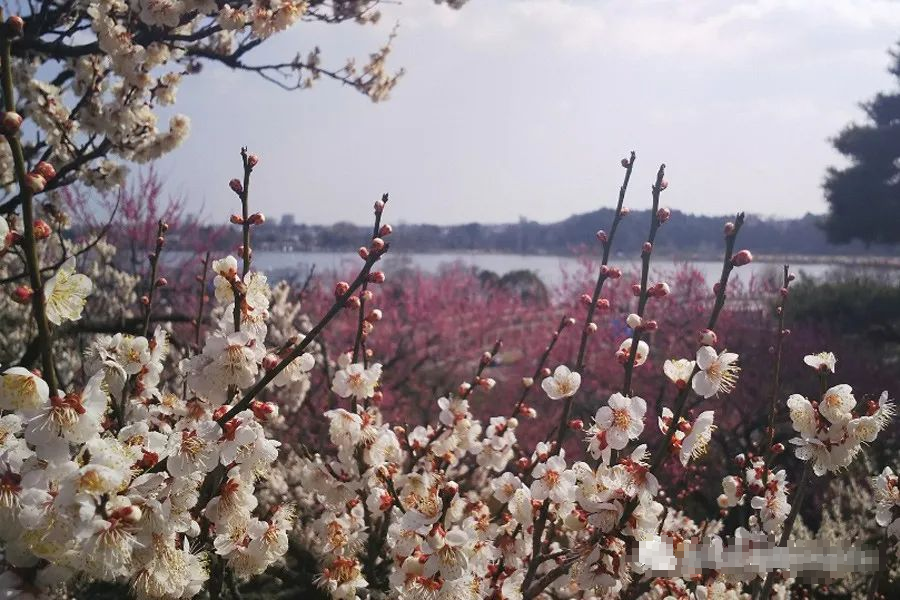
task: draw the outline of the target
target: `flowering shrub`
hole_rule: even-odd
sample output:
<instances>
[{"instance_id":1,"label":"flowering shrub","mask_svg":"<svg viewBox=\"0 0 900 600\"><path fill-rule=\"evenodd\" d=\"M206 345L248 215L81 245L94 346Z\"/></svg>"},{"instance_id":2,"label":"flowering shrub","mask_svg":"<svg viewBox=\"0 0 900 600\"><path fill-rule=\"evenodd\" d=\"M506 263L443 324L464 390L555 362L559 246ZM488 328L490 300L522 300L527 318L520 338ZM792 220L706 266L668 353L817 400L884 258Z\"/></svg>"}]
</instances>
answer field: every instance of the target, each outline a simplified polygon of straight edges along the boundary
<instances>
[{"instance_id":1,"label":"flowering shrub","mask_svg":"<svg viewBox=\"0 0 900 600\"><path fill-rule=\"evenodd\" d=\"M394 383L392 405L383 408L392 366L380 351L392 313L379 261L389 250L393 228L382 221L389 197L375 202L372 235L358 251L362 266L353 277L335 284L316 322L303 315L287 284L273 285L253 267L252 234L266 219L250 209L249 182L260 159L242 149L242 177L229 182L242 210L230 219L241 231L239 254L205 261L189 340L158 313L168 222L158 220L144 282L121 272L109 259L115 249L101 242L70 246L48 222L35 218L34 195L57 174L50 162L26 163L12 89L9 39L20 23L3 25L3 132L14 166L21 218L0 219L3 275L8 285L5 342L26 350L10 354L0 376L0 537L4 546L0 587L7 597L50 597L53 593L97 597L101 583L125 586L135 598L241 597L241 582L291 564L304 593L333 598L477 599L770 597L804 585L790 573L759 561L742 561L739 569L721 562L725 537L735 536L728 548L781 547L808 531L796 523L813 481L859 467L867 446L880 440L896 411L887 391L875 395L836 381L837 357L816 347L801 360L815 391L783 375L791 281L787 266L777 290L771 376L761 426L708 497L715 506L688 505L679 492L706 461L717 429L731 426L730 404L751 365L742 357L739 312L726 312L732 271L753 261L751 252L737 247L744 214L725 224L722 272L711 292L689 286L682 302L704 318L686 336L666 318L677 283L650 280L654 244L672 214L660 201L668 185L661 165L651 188L651 219L631 297L606 287L624 275L610 260L636 158L623 158L624 178L611 228L596 233L602 251L591 292L575 295L533 367L517 380L514 402L491 402L503 356L499 340L480 353L472 374L436 394ZM880 538L880 570L886 572L898 535L898 480L889 464L868 469L872 488L866 523ZM118 331L79 330L88 300L98 297L126 320ZM117 41L115 15L91 6L106 41ZM328 328L350 321L346 345L329 352ZM545 302L496 297L488 307L543 307ZM169 11L154 5L141 18L171 27ZM700 543L710 559L702 568L683 560ZM251 26L277 30L282 7ZM887 586L877 571L869 576L868 596ZM321 435L303 435L305 421L324 423ZM117 61L131 56L117 46L106 51ZM123 301L141 287L140 302Z\"/></svg>"}]
</instances>

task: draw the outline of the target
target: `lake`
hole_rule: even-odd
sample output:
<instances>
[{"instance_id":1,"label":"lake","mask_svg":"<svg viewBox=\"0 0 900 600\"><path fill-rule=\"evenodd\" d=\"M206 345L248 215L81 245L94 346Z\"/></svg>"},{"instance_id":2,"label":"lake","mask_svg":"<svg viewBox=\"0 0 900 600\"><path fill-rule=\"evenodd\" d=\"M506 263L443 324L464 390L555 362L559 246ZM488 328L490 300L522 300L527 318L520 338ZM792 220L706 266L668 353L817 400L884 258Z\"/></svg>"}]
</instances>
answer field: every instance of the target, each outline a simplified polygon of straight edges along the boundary
<instances>
[{"instance_id":1,"label":"lake","mask_svg":"<svg viewBox=\"0 0 900 600\"><path fill-rule=\"evenodd\" d=\"M495 253L434 253L392 254L385 255L382 268L389 277L391 270L406 267L414 267L430 273L438 272L441 267L455 263L492 271L502 275L510 271L524 269L534 271L547 285L554 286L562 282L564 272L573 273L579 269L579 261L573 257L507 254ZM362 262L355 254L332 252L277 252L262 251L254 253L254 266L272 274L297 273L303 275L314 265L317 273L336 272L344 276L356 272ZM805 262L792 268L799 278L808 277L821 277L836 268L858 272L864 270L876 273L890 273L892 277L900 273L896 268L880 267L837 266L832 257L822 257L822 262ZM708 260L675 261L659 257L651 262L651 273L667 273L688 262L700 271L708 281L717 281L721 272L721 262ZM755 261L749 265L735 270L731 276L746 280L753 276L766 276L780 272L782 263ZM618 257L610 260L610 264L625 271L640 268L640 260L629 257Z\"/></svg>"}]
</instances>

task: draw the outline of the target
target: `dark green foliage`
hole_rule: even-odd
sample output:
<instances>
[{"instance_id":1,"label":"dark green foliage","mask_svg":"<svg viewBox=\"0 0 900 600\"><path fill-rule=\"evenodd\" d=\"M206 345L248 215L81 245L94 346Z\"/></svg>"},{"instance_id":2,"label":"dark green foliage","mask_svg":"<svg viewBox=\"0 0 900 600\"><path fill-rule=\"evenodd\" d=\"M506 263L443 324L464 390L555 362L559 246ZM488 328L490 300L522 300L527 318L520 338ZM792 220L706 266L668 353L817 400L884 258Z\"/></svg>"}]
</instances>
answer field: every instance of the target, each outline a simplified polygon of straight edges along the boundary
<instances>
[{"instance_id":1,"label":"dark green foliage","mask_svg":"<svg viewBox=\"0 0 900 600\"><path fill-rule=\"evenodd\" d=\"M895 244L900 242L900 91L882 93L861 106L869 120L864 124L850 124L832 142L835 148L852 163L844 169L828 168L824 188L830 211L824 225L829 241L837 243L846 243L857 240L867 243L880 243ZM893 64L889 71L900 80L900 53L892 52Z\"/></svg>"},{"instance_id":2,"label":"dark green foliage","mask_svg":"<svg viewBox=\"0 0 900 600\"><path fill-rule=\"evenodd\" d=\"M797 320L815 324L859 341L874 345L888 355L897 353L900 346L900 283L892 273L893 281L887 277L879 278L865 275L845 276L834 275L823 280L802 279L791 288L791 312Z\"/></svg>"}]
</instances>

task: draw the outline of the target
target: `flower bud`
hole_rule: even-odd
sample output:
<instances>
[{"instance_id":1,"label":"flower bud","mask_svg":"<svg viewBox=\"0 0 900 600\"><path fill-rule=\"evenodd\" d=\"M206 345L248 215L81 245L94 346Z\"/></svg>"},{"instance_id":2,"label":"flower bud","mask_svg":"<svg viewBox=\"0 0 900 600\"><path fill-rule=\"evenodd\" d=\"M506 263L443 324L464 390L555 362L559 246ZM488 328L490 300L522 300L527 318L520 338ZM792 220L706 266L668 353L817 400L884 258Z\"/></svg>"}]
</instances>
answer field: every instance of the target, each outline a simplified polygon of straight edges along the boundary
<instances>
[{"instance_id":1,"label":"flower bud","mask_svg":"<svg viewBox=\"0 0 900 600\"><path fill-rule=\"evenodd\" d=\"M598 327L596 323L592 322L588 323L585 329L586 333L591 334L595 333L598 329Z\"/></svg>"},{"instance_id":2,"label":"flower bud","mask_svg":"<svg viewBox=\"0 0 900 600\"><path fill-rule=\"evenodd\" d=\"M630 313L626 319L626 323L630 328L635 329L641 327L643 320L640 316L634 313Z\"/></svg>"},{"instance_id":3,"label":"flower bud","mask_svg":"<svg viewBox=\"0 0 900 600\"><path fill-rule=\"evenodd\" d=\"M37 193L42 192L46 184L46 181L43 176L35 172L31 172L26 175L25 182L26 187L33 193Z\"/></svg>"},{"instance_id":4,"label":"flower bud","mask_svg":"<svg viewBox=\"0 0 900 600\"><path fill-rule=\"evenodd\" d=\"M374 294L370 289L369 291L368 289L363 291L360 295L360 299L366 302L371 302L374 298Z\"/></svg>"},{"instance_id":5,"label":"flower bud","mask_svg":"<svg viewBox=\"0 0 900 600\"><path fill-rule=\"evenodd\" d=\"M168 283L167 279L163 277L159 277L155 282L157 287L165 287L169 284Z\"/></svg>"},{"instance_id":6,"label":"flower bud","mask_svg":"<svg viewBox=\"0 0 900 600\"><path fill-rule=\"evenodd\" d=\"M28 304L31 300L34 294L33 290L29 286L20 285L13 290L12 295L12 300L19 304Z\"/></svg>"},{"instance_id":7,"label":"flower bud","mask_svg":"<svg viewBox=\"0 0 900 600\"><path fill-rule=\"evenodd\" d=\"M385 203L383 200L379 199L374 204L374 210L376 214L378 214L382 213L385 205Z\"/></svg>"},{"instance_id":8,"label":"flower bud","mask_svg":"<svg viewBox=\"0 0 900 600\"><path fill-rule=\"evenodd\" d=\"M630 163L629 159L627 158L623 158L622 157L621 162L622 167L626 168L629 167Z\"/></svg>"},{"instance_id":9,"label":"flower bud","mask_svg":"<svg viewBox=\"0 0 900 600\"><path fill-rule=\"evenodd\" d=\"M564 326L566 325L570 326L575 325L576 321L573 317L567 317L564 322Z\"/></svg>"},{"instance_id":10,"label":"flower bud","mask_svg":"<svg viewBox=\"0 0 900 600\"><path fill-rule=\"evenodd\" d=\"M234 192L239 194L243 192L243 188L242 184L240 180L236 178L229 181L229 186Z\"/></svg>"},{"instance_id":11,"label":"flower bud","mask_svg":"<svg viewBox=\"0 0 900 600\"><path fill-rule=\"evenodd\" d=\"M734 234L736 227L734 223L732 222L727 222L724 227L724 234L726 237Z\"/></svg>"},{"instance_id":12,"label":"flower bud","mask_svg":"<svg viewBox=\"0 0 900 600\"><path fill-rule=\"evenodd\" d=\"M780 295L784 298L787 297L789 293L788 288L784 287L783 287L779 290Z\"/></svg>"},{"instance_id":13,"label":"flower bud","mask_svg":"<svg viewBox=\"0 0 900 600\"><path fill-rule=\"evenodd\" d=\"M379 237L374 237L371 244L372 251L379 252L384 249L385 243L383 239Z\"/></svg>"},{"instance_id":14,"label":"flower bud","mask_svg":"<svg viewBox=\"0 0 900 600\"><path fill-rule=\"evenodd\" d=\"M361 246L358 250L358 254L363 260L367 260L369 256L369 249L363 246Z\"/></svg>"},{"instance_id":15,"label":"flower bud","mask_svg":"<svg viewBox=\"0 0 900 600\"><path fill-rule=\"evenodd\" d=\"M230 217L230 223L238 225L242 225L244 221L241 215L233 214Z\"/></svg>"},{"instance_id":16,"label":"flower bud","mask_svg":"<svg viewBox=\"0 0 900 600\"><path fill-rule=\"evenodd\" d=\"M149 306L150 302L150 299L148 295L142 295L140 298L140 303L145 306Z\"/></svg>"},{"instance_id":17,"label":"flower bud","mask_svg":"<svg viewBox=\"0 0 900 600\"><path fill-rule=\"evenodd\" d=\"M630 209L624 206L620 209L619 214L620 217L624 217L626 216L630 213Z\"/></svg>"},{"instance_id":18,"label":"flower bud","mask_svg":"<svg viewBox=\"0 0 900 600\"><path fill-rule=\"evenodd\" d=\"M386 237L392 234L393 230L392 226L388 224L383 224L379 230L379 237Z\"/></svg>"},{"instance_id":19,"label":"flower bud","mask_svg":"<svg viewBox=\"0 0 900 600\"><path fill-rule=\"evenodd\" d=\"M258 156L254 154L250 154L247 159L248 165L252 168L256 166L259 162L259 160L260 160Z\"/></svg>"},{"instance_id":20,"label":"flower bud","mask_svg":"<svg viewBox=\"0 0 900 600\"><path fill-rule=\"evenodd\" d=\"M596 237L600 242L604 244L608 242L608 235L606 231L602 230L598 230L596 233Z\"/></svg>"},{"instance_id":21,"label":"flower bud","mask_svg":"<svg viewBox=\"0 0 900 600\"><path fill-rule=\"evenodd\" d=\"M335 297L339 297L342 296L348 292L351 285L345 281L340 281L335 285L334 292Z\"/></svg>"},{"instance_id":22,"label":"flower bud","mask_svg":"<svg viewBox=\"0 0 900 600\"><path fill-rule=\"evenodd\" d=\"M659 187L660 191L667 189L668 185L669 185L667 181L668 180L662 180Z\"/></svg>"},{"instance_id":23,"label":"flower bud","mask_svg":"<svg viewBox=\"0 0 900 600\"><path fill-rule=\"evenodd\" d=\"M586 306L590 306L592 302L592 299L590 295L586 293L585 293L580 296L580 302Z\"/></svg>"},{"instance_id":24,"label":"flower bud","mask_svg":"<svg viewBox=\"0 0 900 600\"><path fill-rule=\"evenodd\" d=\"M382 311L379 309L374 309L367 315L366 320L373 323L378 321L382 319L383 315Z\"/></svg>"},{"instance_id":25,"label":"flower bud","mask_svg":"<svg viewBox=\"0 0 900 600\"><path fill-rule=\"evenodd\" d=\"M635 283L631 285L631 290L632 294L636 297L640 296L642 290L641 289L641 285L637 283Z\"/></svg>"},{"instance_id":26,"label":"flower bud","mask_svg":"<svg viewBox=\"0 0 900 600\"><path fill-rule=\"evenodd\" d=\"M2 113L2 120L0 120L0 124L2 124L3 133L8 135L15 134L21 126L23 119L21 115L13 111Z\"/></svg>"},{"instance_id":27,"label":"flower bud","mask_svg":"<svg viewBox=\"0 0 900 600\"><path fill-rule=\"evenodd\" d=\"M616 267L610 267L609 273L609 277L612 279L617 279L621 277L622 273L621 269Z\"/></svg>"},{"instance_id":28,"label":"flower bud","mask_svg":"<svg viewBox=\"0 0 900 600\"><path fill-rule=\"evenodd\" d=\"M278 356L272 353L267 353L263 359L262 364L264 370L270 370L276 367L280 362L280 360Z\"/></svg>"},{"instance_id":29,"label":"flower bud","mask_svg":"<svg viewBox=\"0 0 900 600\"><path fill-rule=\"evenodd\" d=\"M34 171L42 176L48 181L52 179L56 176L56 171L54 167L49 163L44 161L40 161L35 167Z\"/></svg>"},{"instance_id":30,"label":"flower bud","mask_svg":"<svg viewBox=\"0 0 900 600\"><path fill-rule=\"evenodd\" d=\"M656 297L663 297L667 296L671 292L670 287L667 283L663 282L659 282L652 287L649 291L651 296Z\"/></svg>"},{"instance_id":31,"label":"flower bud","mask_svg":"<svg viewBox=\"0 0 900 600\"><path fill-rule=\"evenodd\" d=\"M263 213L259 212L253 214L248 218L248 222L252 225L262 225L265 221L265 217Z\"/></svg>"},{"instance_id":32,"label":"flower bud","mask_svg":"<svg viewBox=\"0 0 900 600\"><path fill-rule=\"evenodd\" d=\"M522 384L524 388L530 388L534 383L534 379L531 377L523 377L522 380Z\"/></svg>"},{"instance_id":33,"label":"flower bud","mask_svg":"<svg viewBox=\"0 0 900 600\"><path fill-rule=\"evenodd\" d=\"M610 303L608 299L604 298L599 298L596 303L596 308L601 311L610 310Z\"/></svg>"},{"instance_id":34,"label":"flower bud","mask_svg":"<svg viewBox=\"0 0 900 600\"><path fill-rule=\"evenodd\" d=\"M371 400L373 404L377 406L383 403L384 395L382 391L378 390L373 393Z\"/></svg>"},{"instance_id":35,"label":"flower bud","mask_svg":"<svg viewBox=\"0 0 900 600\"><path fill-rule=\"evenodd\" d=\"M6 23L13 35L13 37L17 37L23 35L25 23L21 16L13 15L7 19Z\"/></svg>"},{"instance_id":36,"label":"flower bud","mask_svg":"<svg viewBox=\"0 0 900 600\"><path fill-rule=\"evenodd\" d=\"M568 422L569 429L576 431L582 431L584 426L582 419L573 419Z\"/></svg>"},{"instance_id":37,"label":"flower bud","mask_svg":"<svg viewBox=\"0 0 900 600\"><path fill-rule=\"evenodd\" d=\"M740 267L751 263L753 259L751 252L745 249L740 251L732 257L732 265L736 267Z\"/></svg>"},{"instance_id":38,"label":"flower bud","mask_svg":"<svg viewBox=\"0 0 900 600\"><path fill-rule=\"evenodd\" d=\"M541 377L544 378L548 377L551 375L551 371L548 367L543 367L541 370Z\"/></svg>"},{"instance_id":39,"label":"flower bud","mask_svg":"<svg viewBox=\"0 0 900 600\"><path fill-rule=\"evenodd\" d=\"M643 328L647 330L648 331L654 331L658 329L658 322L655 320L648 320L650 321L646 321L643 325Z\"/></svg>"},{"instance_id":40,"label":"flower bud","mask_svg":"<svg viewBox=\"0 0 900 600\"><path fill-rule=\"evenodd\" d=\"M657 214L657 219L660 224L666 223L671 217L671 212L669 208L664 207L658 209Z\"/></svg>"},{"instance_id":41,"label":"flower bud","mask_svg":"<svg viewBox=\"0 0 900 600\"><path fill-rule=\"evenodd\" d=\"M370 282L379 284L384 283L385 279L385 274L381 271L376 271L369 273L368 278Z\"/></svg>"},{"instance_id":42,"label":"flower bud","mask_svg":"<svg viewBox=\"0 0 900 600\"><path fill-rule=\"evenodd\" d=\"M515 462L520 471L526 471L530 467L531 461L526 457L521 457Z\"/></svg>"},{"instance_id":43,"label":"flower bud","mask_svg":"<svg viewBox=\"0 0 900 600\"><path fill-rule=\"evenodd\" d=\"M361 305L360 297L355 295L348 298L345 305L345 308L353 310L359 309Z\"/></svg>"},{"instance_id":44,"label":"flower bud","mask_svg":"<svg viewBox=\"0 0 900 600\"><path fill-rule=\"evenodd\" d=\"M642 250L642 254L650 254L652 251L653 247L651 242L648 241L643 243Z\"/></svg>"},{"instance_id":45,"label":"flower bud","mask_svg":"<svg viewBox=\"0 0 900 600\"><path fill-rule=\"evenodd\" d=\"M277 416L278 412L278 409L276 405L272 403L253 400L250 407L255 417L258 421L266 421L273 417Z\"/></svg>"},{"instance_id":46,"label":"flower bud","mask_svg":"<svg viewBox=\"0 0 900 600\"><path fill-rule=\"evenodd\" d=\"M52 234L52 230L49 224L41 219L37 219L34 221L33 228L34 236L36 240L43 240L49 238Z\"/></svg>"},{"instance_id":47,"label":"flower bud","mask_svg":"<svg viewBox=\"0 0 900 600\"><path fill-rule=\"evenodd\" d=\"M773 445L771 449L772 453L777 455L785 451L785 446L781 443L777 443Z\"/></svg>"},{"instance_id":48,"label":"flower bud","mask_svg":"<svg viewBox=\"0 0 900 600\"><path fill-rule=\"evenodd\" d=\"M698 338L701 345L714 346L717 342L717 337L716 333L712 330L708 329L704 329L699 332Z\"/></svg>"}]
</instances>

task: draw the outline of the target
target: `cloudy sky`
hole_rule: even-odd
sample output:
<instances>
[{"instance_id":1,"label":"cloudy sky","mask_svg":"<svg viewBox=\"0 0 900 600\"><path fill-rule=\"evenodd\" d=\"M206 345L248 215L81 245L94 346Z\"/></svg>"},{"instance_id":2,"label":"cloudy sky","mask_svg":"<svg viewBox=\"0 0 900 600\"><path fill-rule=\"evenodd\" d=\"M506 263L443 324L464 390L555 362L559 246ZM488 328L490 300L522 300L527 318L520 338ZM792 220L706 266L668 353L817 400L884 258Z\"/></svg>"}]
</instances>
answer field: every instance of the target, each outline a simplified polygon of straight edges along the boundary
<instances>
[{"instance_id":1,"label":"cloudy sky","mask_svg":"<svg viewBox=\"0 0 900 600\"><path fill-rule=\"evenodd\" d=\"M177 107L192 118L191 138L160 165L172 191L186 194L192 205L219 219L236 210L226 181L239 174L238 148L244 143L263 158L253 180L252 204L271 218L289 212L305 223L368 222L372 200L390 191L392 222L509 222L522 216L546 223L612 203L621 177L620 158L633 148L639 155L629 206L639 208L649 203L649 185L660 161L667 164L670 186L664 197L667 205L693 213L722 214L739 210L768 215L796 216L825 210L820 187L826 165L842 163L827 141L849 121L862 119L858 104L880 90L894 89L887 52L900 38L900 2L890 0L472 0L459 12L421 0L407 0L402 4L383 6L383 19L377 26L302 24L272 40L255 60L286 59L319 44L326 64L339 65L349 56L364 57L385 40L396 22L400 24L390 64L408 71L388 101L376 105L354 91L326 81L309 91L285 92L251 75L215 69L182 84Z\"/></svg>"}]
</instances>

